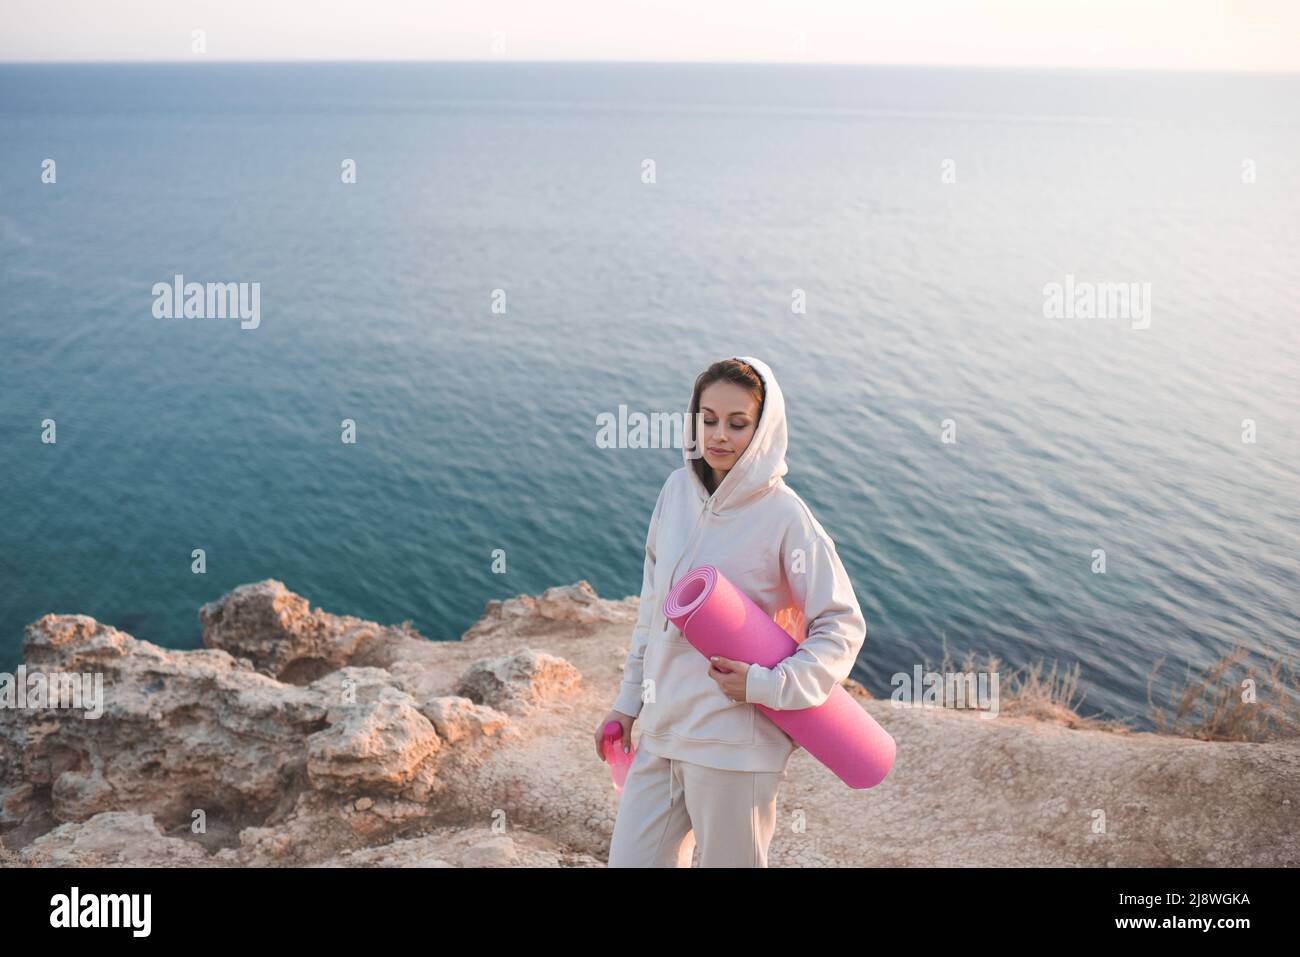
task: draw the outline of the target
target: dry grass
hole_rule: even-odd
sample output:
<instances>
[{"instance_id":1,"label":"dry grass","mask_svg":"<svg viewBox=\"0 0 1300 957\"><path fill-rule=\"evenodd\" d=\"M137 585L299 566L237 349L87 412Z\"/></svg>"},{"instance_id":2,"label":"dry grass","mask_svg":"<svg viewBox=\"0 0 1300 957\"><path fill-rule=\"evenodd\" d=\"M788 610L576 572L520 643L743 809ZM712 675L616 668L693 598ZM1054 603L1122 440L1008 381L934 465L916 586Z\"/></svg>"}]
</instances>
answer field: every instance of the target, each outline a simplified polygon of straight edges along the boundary
<instances>
[{"instance_id":1,"label":"dry grass","mask_svg":"<svg viewBox=\"0 0 1300 957\"><path fill-rule=\"evenodd\" d=\"M1300 686L1295 671L1280 658L1273 662L1263 680L1252 666L1238 676L1231 673L1248 652L1239 646L1200 676L1187 675L1183 689L1175 694L1170 716L1151 702L1151 681L1165 659L1158 660L1148 681L1148 714L1158 733L1204 740L1266 742L1300 735ZM925 662L925 671L999 673L998 708L1000 714L1029 717L1078 729L1097 730L1123 734L1132 732L1131 719L1107 719L1079 714L1086 693L1079 690L1079 663L1058 675L1056 662L1046 675L1041 662L1008 674L1001 671L999 658L989 655L986 665L979 667L970 653L958 669L950 658L945 642L943 662L937 669Z\"/></svg>"},{"instance_id":2,"label":"dry grass","mask_svg":"<svg viewBox=\"0 0 1300 957\"><path fill-rule=\"evenodd\" d=\"M1294 669L1280 658L1273 661L1265 678L1261 680L1254 665L1235 675L1230 673L1249 652L1239 644L1233 651L1216 662L1203 674L1194 677L1189 668L1181 691L1172 705L1173 717L1167 720L1163 712L1151 704L1151 680L1164 661L1163 656L1156 664L1148 681L1148 703L1159 732L1209 740L1266 742L1300 735L1300 683ZM1286 678L1281 675L1285 666Z\"/></svg>"},{"instance_id":3,"label":"dry grass","mask_svg":"<svg viewBox=\"0 0 1300 957\"><path fill-rule=\"evenodd\" d=\"M1087 694L1079 692L1079 665L1059 675L1054 662L1049 674L1043 675L1041 663L1009 673L1002 668L1000 658L989 656L985 665L978 667L973 654L969 653L958 669L950 658L945 639L943 662L938 668L931 668L927 660L923 667L925 671L998 674L998 714L1027 717L1060 724L1074 729L1101 730L1125 734L1132 730L1125 721L1081 715L1078 710Z\"/></svg>"}]
</instances>

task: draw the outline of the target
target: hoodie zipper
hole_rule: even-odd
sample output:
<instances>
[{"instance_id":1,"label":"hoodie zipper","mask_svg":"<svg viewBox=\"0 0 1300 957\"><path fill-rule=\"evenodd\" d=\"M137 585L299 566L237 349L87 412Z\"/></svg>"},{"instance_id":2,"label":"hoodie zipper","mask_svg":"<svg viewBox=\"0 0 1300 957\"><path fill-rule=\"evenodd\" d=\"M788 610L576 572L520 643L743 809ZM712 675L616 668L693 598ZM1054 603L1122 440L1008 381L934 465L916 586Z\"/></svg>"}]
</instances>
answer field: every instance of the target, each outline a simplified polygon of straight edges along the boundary
<instances>
[{"instance_id":1,"label":"hoodie zipper","mask_svg":"<svg viewBox=\"0 0 1300 957\"><path fill-rule=\"evenodd\" d=\"M705 518L712 512L712 494L706 503L688 540L688 548L694 539L696 534L702 529ZM670 590L674 582L677 570L681 563L681 556L679 556L670 575ZM661 632L666 632L670 621L666 614ZM691 554L691 561L694 560L695 552L699 550L697 544ZM683 548L682 555L686 553L687 549Z\"/></svg>"}]
</instances>

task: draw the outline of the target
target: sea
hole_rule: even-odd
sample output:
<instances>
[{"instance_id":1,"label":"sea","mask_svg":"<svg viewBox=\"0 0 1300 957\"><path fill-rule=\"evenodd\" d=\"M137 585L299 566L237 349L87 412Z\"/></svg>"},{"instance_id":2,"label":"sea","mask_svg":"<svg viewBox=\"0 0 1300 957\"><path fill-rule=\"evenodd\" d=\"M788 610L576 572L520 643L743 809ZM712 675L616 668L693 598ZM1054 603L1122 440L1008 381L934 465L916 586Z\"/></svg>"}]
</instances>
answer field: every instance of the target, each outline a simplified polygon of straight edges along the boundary
<instances>
[{"instance_id":1,"label":"sea","mask_svg":"<svg viewBox=\"0 0 1300 957\"><path fill-rule=\"evenodd\" d=\"M881 698L918 666L996 656L1005 694L1011 670L1079 668L1079 711L1151 729L1150 705L1167 708L1185 681L1240 646L1257 670L1300 647L1300 74L777 65L493 62L0 64L0 670L15 670L26 626L47 613L82 613L171 649L202 647L197 609L243 583L275 578L322 610L415 627L430 640L455 640L496 600L585 580L607 599L639 593L649 513L682 453L668 441L602 443L600 422L620 414L684 413L695 376L717 358L753 354L772 366L786 397L790 429L787 478L832 538L854 584L869 632L852 676ZM238 286L245 313L189 315L168 291L176 282Z\"/></svg>"}]
</instances>

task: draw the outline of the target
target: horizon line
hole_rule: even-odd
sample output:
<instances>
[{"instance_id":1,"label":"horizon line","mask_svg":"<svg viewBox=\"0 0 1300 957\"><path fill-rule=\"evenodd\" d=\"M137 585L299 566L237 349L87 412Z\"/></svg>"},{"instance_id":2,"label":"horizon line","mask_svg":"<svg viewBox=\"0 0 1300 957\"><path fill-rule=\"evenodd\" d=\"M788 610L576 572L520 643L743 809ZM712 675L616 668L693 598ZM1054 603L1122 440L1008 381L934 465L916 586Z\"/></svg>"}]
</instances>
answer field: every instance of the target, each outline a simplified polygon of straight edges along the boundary
<instances>
[{"instance_id":1,"label":"horizon line","mask_svg":"<svg viewBox=\"0 0 1300 957\"><path fill-rule=\"evenodd\" d=\"M645 66L786 67L883 68L1010 71L1065 71L1089 73L1220 74L1290 76L1300 74L1300 66L1286 69L1229 67L1091 66L1071 64L1017 63L1001 64L892 61L724 60L603 59L593 58L562 59L466 58L294 58L284 59L262 58L209 58L203 55L185 57L144 59L0 59L0 66L67 66L86 65L109 66L154 65L330 65L426 65L449 64L472 65L578 65Z\"/></svg>"}]
</instances>

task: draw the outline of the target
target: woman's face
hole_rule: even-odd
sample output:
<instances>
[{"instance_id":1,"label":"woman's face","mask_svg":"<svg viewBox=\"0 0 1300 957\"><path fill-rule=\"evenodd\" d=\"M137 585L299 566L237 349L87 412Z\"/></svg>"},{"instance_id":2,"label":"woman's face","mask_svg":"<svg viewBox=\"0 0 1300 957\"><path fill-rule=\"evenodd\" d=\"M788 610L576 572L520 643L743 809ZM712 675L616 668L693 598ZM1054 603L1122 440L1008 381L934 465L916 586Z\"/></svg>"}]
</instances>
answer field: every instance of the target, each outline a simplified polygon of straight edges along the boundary
<instances>
[{"instance_id":1,"label":"woman's face","mask_svg":"<svg viewBox=\"0 0 1300 957\"><path fill-rule=\"evenodd\" d=\"M699 425L703 455L719 479L729 471L748 446L755 433L759 402L748 389L728 381L715 381L701 391Z\"/></svg>"}]
</instances>

